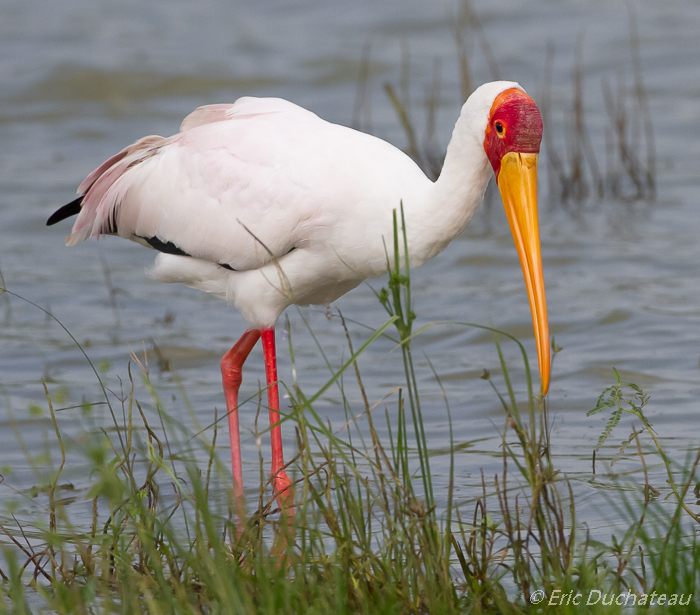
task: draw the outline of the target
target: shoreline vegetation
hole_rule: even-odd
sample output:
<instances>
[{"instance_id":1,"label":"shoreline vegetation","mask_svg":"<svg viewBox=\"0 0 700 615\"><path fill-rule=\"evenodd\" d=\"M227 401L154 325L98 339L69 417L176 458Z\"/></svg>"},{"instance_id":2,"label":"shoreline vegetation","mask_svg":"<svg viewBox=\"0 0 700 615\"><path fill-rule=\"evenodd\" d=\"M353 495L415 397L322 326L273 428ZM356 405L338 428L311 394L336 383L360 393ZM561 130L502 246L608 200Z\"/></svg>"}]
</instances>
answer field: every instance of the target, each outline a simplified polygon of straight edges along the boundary
<instances>
[{"instance_id":1,"label":"shoreline vegetation","mask_svg":"<svg viewBox=\"0 0 700 615\"><path fill-rule=\"evenodd\" d=\"M636 384L623 383L617 371L589 414L609 413L596 450L618 431L622 415L630 412L638 423L610 461L638 459L638 473L611 479L619 488L602 491L600 506L610 511L614 532L607 543L595 538L578 515L571 481L553 464L546 404L533 389L526 351L514 337L489 327L466 323L431 323L415 330L409 271L399 269L399 251L407 249L398 217L393 246L396 264L377 299L387 312L387 321L357 345L341 313L333 314L345 332L349 359L316 392L308 393L295 381L286 389L291 410L283 417L284 429L296 433L297 453L288 466L295 479L296 518L292 524L276 506L261 456L257 498L248 497L246 523L237 522L228 466L216 456L226 416L215 416L212 424L201 426L192 411L188 427L170 414L151 378L147 361L134 355L121 391L111 391L79 342L47 310L12 292L0 275L0 292L7 301L26 301L59 324L91 367L101 395L76 407L66 405L65 385L42 380L46 403L29 407L30 414L47 418L47 451L35 457L23 441L20 421L10 416L18 444L35 476L35 486L23 492L12 488L5 476L0 517L0 613L123 613L358 614L545 613L695 612L699 611L700 549L697 539L700 448L681 467L671 461L643 411L650 398ZM430 326L481 328L492 332L499 360L499 376L483 371L503 409L500 449L503 469L491 477L482 473L480 494L466 504L455 497L455 466L459 453L450 440L448 490L435 493L430 466L432 450L425 428L411 342ZM564 144L552 142L550 98L554 48L549 49L542 94L550 208L559 205L576 216L603 198L630 204L656 199L656 164L652 123L642 77L636 21L629 4L632 88L602 86L608 123L605 165L594 155L583 103L582 38L578 42L572 77L573 100ZM440 67L437 63L425 100L426 124L421 138L411 116L408 52L406 48L400 86L383 85L407 138L407 152L432 176L442 165L434 127L440 100ZM358 359L380 335L394 340L397 370L403 369L403 385L373 404L364 386ZM464 99L473 88L463 29L478 41L494 79L499 70L476 15L465 1L454 31ZM370 46L363 53L353 124L371 132L368 106ZM331 427L314 405L332 387L338 388L348 421L338 430ZM72 458L89 468L90 493L77 495L66 476ZM524 381L513 382L502 347L514 344L524 363ZM651 464L663 465L668 484L652 486L648 475ZM83 428L69 440L60 424L68 418ZM443 391L444 411L452 431L449 400ZM263 389L250 401L263 411ZM99 425L97 411L107 410L108 425ZM345 387L363 404L351 407ZM29 500L22 522L14 515ZM289 349L294 366L294 348L289 330ZM641 140L630 139L633 125ZM560 349L552 340L553 360ZM434 380L443 388L428 358Z\"/></svg>"},{"instance_id":2,"label":"shoreline vegetation","mask_svg":"<svg viewBox=\"0 0 700 615\"><path fill-rule=\"evenodd\" d=\"M298 453L288 466L295 478L296 519L292 523L276 505L261 459L257 502L248 501L245 523L238 522L232 493L227 471L215 452L224 415L195 433L169 415L145 363L135 356L123 392L109 391L85 352L102 392L102 399L76 408L56 407L55 383L42 382L53 432L51 458L60 453L60 462L41 467L28 456L37 476L35 495L42 511L30 524L23 525L13 517L17 503L4 498L0 612L19 614L43 611L62 613L539 613L555 608L557 613L615 613L630 605L687 613L695 604L700 555L695 532L698 518L686 501L696 486L700 451L682 468L674 468L642 410L649 398L638 386L617 381L601 394L592 413L611 411L597 448L612 434L624 412L632 413L643 426L628 437L611 463L634 447L645 478L644 486L627 483L602 503L613 510L627 530L607 544L594 540L578 517L571 483L553 464L545 401L534 393L525 349L514 337L491 328L467 323L432 323L414 331L409 270L400 270L400 248L406 250L402 222L395 223L394 260L387 287L376 293L389 318L356 349L341 314L350 357L321 388L310 396L295 382L287 390L291 409L282 422L296 433ZM454 502L455 447L450 441L450 473L447 493L435 494L411 343L426 328L438 325L492 330L502 372L498 382L484 372L503 408L502 471L491 477L482 476L482 492L473 505ZM379 336L389 336L401 351L404 385L381 401L370 405L357 360ZM339 386L342 398L353 379L365 406L349 410L347 424L335 432L313 405L333 385ZM67 453L82 455L91 467L90 514L75 518L70 484L63 479ZM657 500L661 494L648 480L648 446L639 439L648 433L668 473L673 512ZM516 344L524 362L526 397L511 379L501 344ZM57 412L80 412L87 427L79 437L66 442ZM91 419L96 404L107 406L113 425L99 428ZM141 401L135 392L138 378L151 399ZM389 439L379 437L375 422L385 421ZM449 400L445 397L445 412L451 425ZM258 414L262 409L262 389L257 396ZM14 300L27 300L3 289Z\"/></svg>"}]
</instances>

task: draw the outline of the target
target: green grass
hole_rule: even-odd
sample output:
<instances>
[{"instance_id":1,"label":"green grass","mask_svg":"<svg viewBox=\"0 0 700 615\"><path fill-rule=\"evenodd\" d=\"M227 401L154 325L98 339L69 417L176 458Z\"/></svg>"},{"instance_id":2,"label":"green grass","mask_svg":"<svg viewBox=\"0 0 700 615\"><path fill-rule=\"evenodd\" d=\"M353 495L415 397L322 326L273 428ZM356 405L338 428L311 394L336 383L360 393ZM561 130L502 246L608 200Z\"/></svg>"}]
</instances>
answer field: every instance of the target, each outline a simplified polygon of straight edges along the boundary
<instances>
[{"instance_id":1,"label":"green grass","mask_svg":"<svg viewBox=\"0 0 700 615\"><path fill-rule=\"evenodd\" d=\"M685 504L700 457L691 457L682 469L672 467L642 410L648 399L639 388L618 381L602 393L594 412L613 412L601 438L611 435L623 411L633 412L656 443L678 505L671 512L656 499L646 479L646 463L636 431L623 445L636 448L645 477L645 489L618 489L603 503L629 528L606 543L593 540L577 517L572 487L552 461L545 402L534 394L524 347L505 333L493 332L505 384L502 391L491 381L504 412L501 473L483 481L475 503L458 505L454 497L454 448L450 442L450 475L447 493L435 493L430 468L430 455L411 344L425 328L414 331L410 281L402 224L397 222L393 250L388 252L389 286L376 294L389 319L355 350L348 333L349 360L318 390L307 394L295 381L288 390L292 411L284 417L284 429L295 431L299 450L292 463L298 512L293 524L277 508L261 463L257 503L248 501L248 518L238 527L230 484L228 467L215 456L222 418L194 433L169 415L144 365L118 396L108 392L96 370L103 398L83 403L84 431L71 442L64 438L54 405L67 397L61 385L44 385L47 406L32 410L52 417L54 464L42 465L33 460L42 511L29 523L14 523L12 502L5 503L0 530L4 535L0 613L299 613L310 614L575 613L620 613L622 606L602 604L612 595L645 594L683 594L684 603L698 586L700 551L694 535L697 519ZM370 407L356 359L380 336L393 335L402 352L393 354L406 379L392 407ZM81 455L90 472L91 488L83 505L65 497L66 455ZM334 431L314 404L336 384L349 417L345 430ZM527 398L518 399L500 344L516 343L524 360ZM95 429L91 416L96 403L108 406L112 428ZM363 400L361 407L349 407L345 391L354 380ZM698 607L695 595L688 606L657 607L653 612L690 612ZM140 400L134 380L140 380L149 398ZM389 436L382 440L374 424L384 422ZM530 597L540 590L549 598L535 605Z\"/></svg>"}]
</instances>

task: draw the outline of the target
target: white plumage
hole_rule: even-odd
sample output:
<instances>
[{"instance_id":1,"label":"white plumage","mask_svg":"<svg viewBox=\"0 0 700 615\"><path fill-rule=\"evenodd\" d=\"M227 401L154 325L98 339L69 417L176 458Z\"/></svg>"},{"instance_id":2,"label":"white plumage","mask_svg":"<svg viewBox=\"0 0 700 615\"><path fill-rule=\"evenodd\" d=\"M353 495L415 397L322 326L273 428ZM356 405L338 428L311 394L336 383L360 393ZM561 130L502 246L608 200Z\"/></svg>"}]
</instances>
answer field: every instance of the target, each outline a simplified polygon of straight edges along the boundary
<instances>
[{"instance_id":1,"label":"white plumage","mask_svg":"<svg viewBox=\"0 0 700 615\"><path fill-rule=\"evenodd\" d=\"M194 258L161 253L151 271L156 280L180 282L224 297L239 309L248 323L255 328L272 326L287 306L330 303L365 279L386 274L385 243L390 249L393 241L392 210L404 205L412 268L440 252L466 226L482 199L491 171L482 143L491 104L498 93L517 84L500 82L484 85L465 103L447 152L444 170L437 182L431 182L408 156L383 140L323 120L303 108L281 99L240 98L235 104L200 107L183 121L180 133L170 138L147 137L118 155L124 157L97 177L91 176L78 188L84 194L93 182L67 244L72 245L110 231L109 220L114 220L118 235L147 245L143 238L154 237L173 244ZM235 272L219 266L228 264Z\"/></svg>"},{"instance_id":2,"label":"white plumage","mask_svg":"<svg viewBox=\"0 0 700 615\"><path fill-rule=\"evenodd\" d=\"M539 110L516 82L496 82L482 85L467 100L456 123L439 179L432 183L407 155L381 139L322 120L311 112L281 99L245 97L230 105L212 105L199 108L182 121L181 132L169 138L148 136L121 151L92 172L78 188L79 198L54 213L48 225L79 213L67 244L72 245L103 234L114 234L160 250L150 274L160 281L182 283L223 297L238 308L251 327L221 362L231 435L234 492L242 498L237 399L242 364L261 335L265 352L273 446L273 474L278 495L285 493L284 506L291 506L291 482L284 471L279 430L273 325L288 305L328 304L366 279L383 275L393 255L393 211L403 206L412 269L420 266L445 248L466 226L481 202L493 168L501 190L528 287L538 347L543 392L547 391L549 368L548 329L540 255L536 200L536 170L542 127Z\"/></svg>"}]
</instances>

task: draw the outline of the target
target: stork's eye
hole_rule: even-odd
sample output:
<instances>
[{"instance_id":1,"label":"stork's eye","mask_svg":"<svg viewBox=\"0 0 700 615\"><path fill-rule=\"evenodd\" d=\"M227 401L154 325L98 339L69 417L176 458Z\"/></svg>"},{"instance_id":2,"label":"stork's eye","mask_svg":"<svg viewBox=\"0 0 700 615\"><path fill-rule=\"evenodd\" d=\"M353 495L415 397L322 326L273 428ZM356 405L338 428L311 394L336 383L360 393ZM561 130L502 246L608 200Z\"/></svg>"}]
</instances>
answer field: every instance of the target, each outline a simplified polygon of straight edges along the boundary
<instances>
[{"instance_id":1,"label":"stork's eye","mask_svg":"<svg viewBox=\"0 0 700 615\"><path fill-rule=\"evenodd\" d=\"M496 130L499 135L503 135L504 131L504 127L502 123L500 122L496 122L495 125Z\"/></svg>"}]
</instances>

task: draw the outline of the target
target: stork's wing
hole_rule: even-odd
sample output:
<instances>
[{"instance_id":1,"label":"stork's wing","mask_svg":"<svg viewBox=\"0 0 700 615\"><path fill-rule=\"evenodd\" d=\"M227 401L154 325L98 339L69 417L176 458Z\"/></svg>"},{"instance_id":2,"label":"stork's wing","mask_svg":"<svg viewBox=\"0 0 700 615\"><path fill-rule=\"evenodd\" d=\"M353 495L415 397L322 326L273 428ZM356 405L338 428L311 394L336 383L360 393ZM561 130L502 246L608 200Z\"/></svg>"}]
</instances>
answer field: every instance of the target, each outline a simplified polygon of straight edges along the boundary
<instances>
[{"instance_id":1,"label":"stork's wing","mask_svg":"<svg viewBox=\"0 0 700 615\"><path fill-rule=\"evenodd\" d=\"M381 186L387 179L377 176L387 156L399 156L412 164L402 153L383 141L325 121L309 111L281 99L260 99L245 97L233 104L201 107L185 119L182 132L169 138L152 136L142 139L100 165L80 186L79 193L83 195L81 210L66 244L72 245L103 234L115 234L172 254L186 254L236 270L255 269L313 241L331 241L328 233L341 232L339 222L351 215L350 206L368 193L363 181ZM369 206L368 214L376 214Z\"/></svg>"},{"instance_id":2,"label":"stork's wing","mask_svg":"<svg viewBox=\"0 0 700 615\"><path fill-rule=\"evenodd\" d=\"M83 197L80 213L66 244L70 245L104 234L115 234L169 253L188 255L236 270L256 269L296 249L324 245L341 254L346 243L361 251L366 236L380 242L382 225L391 227L391 210L403 201L414 196L429 183L409 157L384 141L322 120L307 110L280 99L259 99L246 97L231 105L215 105L199 108L184 120L181 133L168 138L147 136L105 162L81 184L79 192ZM352 224L355 236L347 231Z\"/></svg>"}]
</instances>

